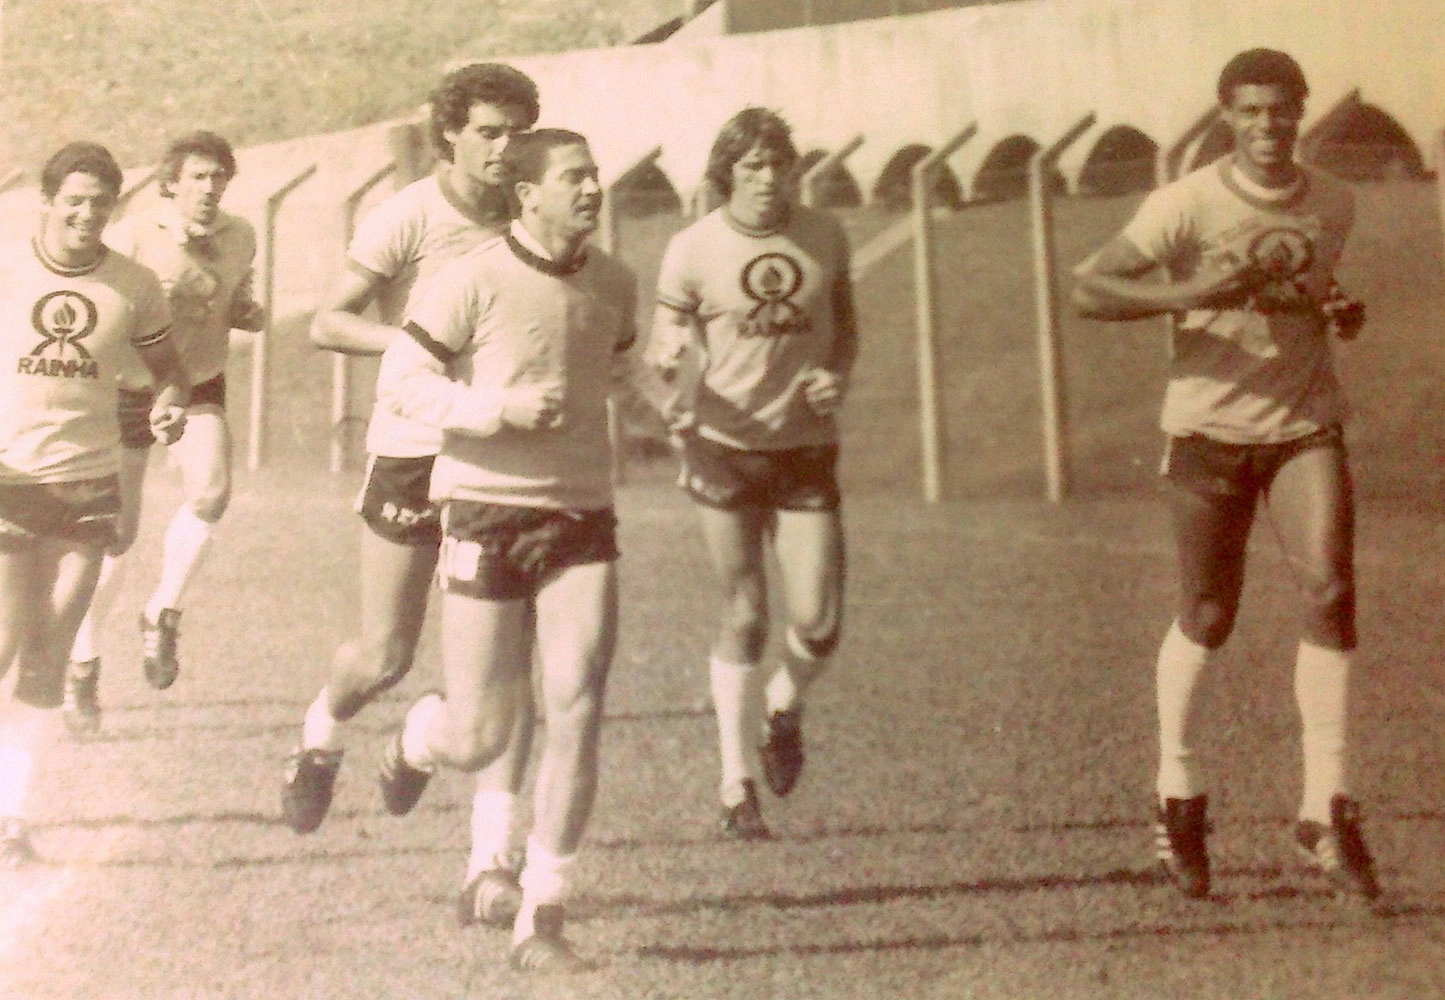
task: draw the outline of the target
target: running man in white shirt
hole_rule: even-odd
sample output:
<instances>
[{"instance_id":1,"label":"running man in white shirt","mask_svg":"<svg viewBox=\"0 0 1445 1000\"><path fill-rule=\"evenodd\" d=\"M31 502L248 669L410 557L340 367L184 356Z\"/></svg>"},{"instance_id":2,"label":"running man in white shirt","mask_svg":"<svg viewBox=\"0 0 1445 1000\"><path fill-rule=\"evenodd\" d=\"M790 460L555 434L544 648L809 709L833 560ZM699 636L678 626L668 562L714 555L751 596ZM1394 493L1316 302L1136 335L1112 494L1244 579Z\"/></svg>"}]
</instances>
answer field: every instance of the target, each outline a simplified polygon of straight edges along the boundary
<instances>
[{"instance_id":1,"label":"running man in white shirt","mask_svg":"<svg viewBox=\"0 0 1445 1000\"><path fill-rule=\"evenodd\" d=\"M712 149L706 174L726 203L677 235L667 248L658 278L657 309L647 358L662 379L678 381L679 392L670 419L682 442L682 485L694 502L723 594L721 626L711 650L709 673L717 720L721 770L722 833L735 839L769 838L757 795L755 773L758 769L775 795L789 795L803 767L802 721L805 692L826 668L841 638L844 582L844 541L836 467L839 453L837 417L858 348L846 235L832 215L795 204L797 154L788 125L772 111L748 107L723 126ZM776 553L787 618L780 665L765 680L760 664L770 635L766 563L769 548ZM688 350L700 360L701 380L685 388L677 378Z\"/></svg>"},{"instance_id":2,"label":"running man in white shirt","mask_svg":"<svg viewBox=\"0 0 1445 1000\"><path fill-rule=\"evenodd\" d=\"M623 265L585 243L597 225L602 196L595 163L583 136L557 128L514 136L506 155L521 212L504 239L484 245L446 268L408 313L409 338L395 341L384 355L377 402L446 430L432 480L431 497L442 505L443 545L440 563L444 697L428 694L413 705L383 756L380 781L389 810L399 815L412 810L437 766L471 769L488 763L507 747L517 705L530 691L535 653L545 722L530 832L520 879L524 899L513 928L512 964L521 970L575 970L586 965L561 934L568 877L596 797L604 691L616 641L618 587L607 400L620 357L635 339L636 278Z\"/></svg>"},{"instance_id":3,"label":"running man in white shirt","mask_svg":"<svg viewBox=\"0 0 1445 1000\"><path fill-rule=\"evenodd\" d=\"M512 135L535 124L539 111L537 88L527 75L501 64L474 64L447 74L429 97L431 138L443 161L438 171L399 190L364 218L348 250L346 268L316 313L311 335L317 346L344 353L376 356L397 336L408 303L445 264L504 233L513 212L501 158ZM368 465L357 505L362 518L360 635L337 649L328 680L304 715L299 748L285 761L282 806L292 830L304 834L317 830L329 809L344 747L344 724L410 672L423 624L441 538L438 511L427 495L434 461L442 440L441 430L377 406L367 433ZM473 846L457 911L459 920L509 925L520 902L513 845L513 815L528 761L532 723L531 701L519 703L513 742L500 760L479 774L473 805ZM366 314L373 302L378 308L377 319Z\"/></svg>"},{"instance_id":4,"label":"running man in white shirt","mask_svg":"<svg viewBox=\"0 0 1445 1000\"><path fill-rule=\"evenodd\" d=\"M122 379L138 380L147 372L158 389L147 420L156 439L170 444L183 430L189 387L168 333L172 315L155 273L105 246L101 236L117 202L123 175L108 150L93 143L76 142L57 151L42 168L40 228L32 241L0 248L0 677L15 667L15 683L0 703L0 869L23 866L36 856L23 817L36 764L59 730L67 655L94 588L106 550L115 544L120 511L118 389Z\"/></svg>"},{"instance_id":5,"label":"running man in white shirt","mask_svg":"<svg viewBox=\"0 0 1445 1000\"><path fill-rule=\"evenodd\" d=\"M1300 589L1300 633L1293 685L1302 723L1303 787L1294 839L1296 850L1343 894L1371 901L1380 892L1346 774L1347 677L1357 640L1353 551L1355 508L1342 428L1347 409L1333 367L1331 334L1350 340L1363 322L1363 307L1340 294L1332 276L1354 218L1354 195L1343 182L1294 161L1294 150L1308 89L1301 67L1284 52L1255 48L1230 59L1217 82L1221 114L1234 135L1234 153L1150 194L1122 233L1080 265L1075 300L1083 314L1112 321L1167 314L1176 316L1171 369L1160 423L1168 436L1163 466L1179 559L1180 605L1156 660L1159 748L1156 844L1161 867L1186 897L1202 898L1211 891L1206 790L1188 731L1197 680L1232 633L1241 596L1249 534L1257 512L1266 514Z\"/></svg>"},{"instance_id":6,"label":"running man in white shirt","mask_svg":"<svg viewBox=\"0 0 1445 1000\"><path fill-rule=\"evenodd\" d=\"M169 688L179 673L177 646L182 596L209 545L213 528L227 508L231 491L231 441L225 413L227 363L231 329L260 330L264 317L252 294L253 264L258 244L251 224L222 210L219 204L237 168L233 150L224 137L200 130L170 142L157 169L162 204L154 211L121 220L107 235L109 246L157 272L174 315L170 335L192 386L186 434L167 450L180 471L185 500L166 528L160 579L141 616L144 676L155 689ZM100 666L94 631L112 604L122 576L122 557L134 540L141 513L143 482L153 439L146 419L155 395L150 387L122 385L120 393L122 506L118 542L105 559L94 598L78 632L68 667L64 716L72 731L84 736L98 729L100 721L98 690Z\"/></svg>"}]
</instances>

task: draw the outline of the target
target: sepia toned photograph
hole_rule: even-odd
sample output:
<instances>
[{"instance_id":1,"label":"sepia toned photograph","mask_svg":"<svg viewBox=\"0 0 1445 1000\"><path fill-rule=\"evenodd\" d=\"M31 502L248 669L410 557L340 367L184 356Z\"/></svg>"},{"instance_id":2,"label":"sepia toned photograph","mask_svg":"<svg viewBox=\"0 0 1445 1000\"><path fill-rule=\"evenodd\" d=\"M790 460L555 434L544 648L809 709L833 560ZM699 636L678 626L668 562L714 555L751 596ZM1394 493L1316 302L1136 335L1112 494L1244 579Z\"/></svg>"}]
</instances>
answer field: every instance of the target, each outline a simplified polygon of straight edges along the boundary
<instances>
[{"instance_id":1,"label":"sepia toned photograph","mask_svg":"<svg viewBox=\"0 0 1445 1000\"><path fill-rule=\"evenodd\" d=\"M0 1000L1425 1000L1445 986L1445 204L1445 20L1430 0L614 0L0 0Z\"/></svg>"}]
</instances>

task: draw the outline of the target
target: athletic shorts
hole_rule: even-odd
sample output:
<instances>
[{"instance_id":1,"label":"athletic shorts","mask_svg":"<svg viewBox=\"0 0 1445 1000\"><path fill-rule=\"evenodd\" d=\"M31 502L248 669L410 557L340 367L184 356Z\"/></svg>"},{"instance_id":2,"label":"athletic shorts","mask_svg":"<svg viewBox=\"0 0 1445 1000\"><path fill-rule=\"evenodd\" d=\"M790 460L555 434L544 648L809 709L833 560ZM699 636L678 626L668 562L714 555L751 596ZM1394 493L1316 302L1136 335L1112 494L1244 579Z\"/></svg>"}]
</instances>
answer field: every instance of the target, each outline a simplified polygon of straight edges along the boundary
<instances>
[{"instance_id":1,"label":"athletic shorts","mask_svg":"<svg viewBox=\"0 0 1445 1000\"><path fill-rule=\"evenodd\" d=\"M150 411L155 399L155 393L149 389L134 390L122 388L119 392L118 415L120 423L122 446L133 449L146 449L156 442L149 423ZM212 405L224 410L226 398L226 386L224 373L192 387L189 407Z\"/></svg>"},{"instance_id":2,"label":"athletic shorts","mask_svg":"<svg viewBox=\"0 0 1445 1000\"><path fill-rule=\"evenodd\" d=\"M60 483L26 484L0 484L0 547L13 547L42 538L54 538L105 548L113 546L117 540L117 522L120 510L120 493L117 475Z\"/></svg>"},{"instance_id":3,"label":"athletic shorts","mask_svg":"<svg viewBox=\"0 0 1445 1000\"><path fill-rule=\"evenodd\" d=\"M1271 484L1279 469L1296 456L1317 448L1332 448L1344 453L1343 430L1338 426L1330 426L1291 441L1268 444L1228 444L1200 435L1172 437L1168 440L1161 468L1164 477L1199 494L1254 499Z\"/></svg>"},{"instance_id":4,"label":"athletic shorts","mask_svg":"<svg viewBox=\"0 0 1445 1000\"><path fill-rule=\"evenodd\" d=\"M836 471L840 448L834 444L775 450L743 450L719 443L696 433L683 435L683 460L678 484L699 504L723 510L754 508L797 511L832 511L839 509L841 501Z\"/></svg>"},{"instance_id":5,"label":"athletic shorts","mask_svg":"<svg viewBox=\"0 0 1445 1000\"><path fill-rule=\"evenodd\" d=\"M619 556L616 541L616 519L612 508L577 510L537 508L454 500L443 505L443 541L437 570L443 591L487 601L510 601L532 598L558 572L574 566L615 561Z\"/></svg>"},{"instance_id":6,"label":"athletic shorts","mask_svg":"<svg viewBox=\"0 0 1445 1000\"><path fill-rule=\"evenodd\" d=\"M430 482L435 456L411 457L405 458L371 455L368 459L364 482L354 507L371 530L381 537L396 544L437 547L441 541L439 509L429 498Z\"/></svg>"}]
</instances>

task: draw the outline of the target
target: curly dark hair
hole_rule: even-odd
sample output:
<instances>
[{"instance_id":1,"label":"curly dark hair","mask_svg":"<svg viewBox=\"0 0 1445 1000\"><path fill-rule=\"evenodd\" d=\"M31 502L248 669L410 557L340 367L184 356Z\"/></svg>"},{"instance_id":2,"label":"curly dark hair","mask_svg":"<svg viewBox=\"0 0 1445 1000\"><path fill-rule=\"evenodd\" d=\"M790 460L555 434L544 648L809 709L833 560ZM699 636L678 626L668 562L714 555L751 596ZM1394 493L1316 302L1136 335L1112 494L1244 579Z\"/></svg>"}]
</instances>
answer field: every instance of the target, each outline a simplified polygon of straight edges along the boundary
<instances>
[{"instance_id":1,"label":"curly dark hair","mask_svg":"<svg viewBox=\"0 0 1445 1000\"><path fill-rule=\"evenodd\" d=\"M73 141L60 148L47 160L42 169L40 187L43 198L47 201L53 199L66 178L73 173L84 173L94 177L111 190L112 195L118 195L123 183L123 174L112 154L107 148L97 143L86 141Z\"/></svg>"},{"instance_id":2,"label":"curly dark hair","mask_svg":"<svg viewBox=\"0 0 1445 1000\"><path fill-rule=\"evenodd\" d=\"M759 107L748 107L737 114L722 126L710 151L705 176L725 201L732 193L732 167L755 147L777 152L790 161L797 162L799 154L791 136L791 128L777 112Z\"/></svg>"},{"instance_id":3,"label":"curly dark hair","mask_svg":"<svg viewBox=\"0 0 1445 1000\"><path fill-rule=\"evenodd\" d=\"M521 127L529 130L540 116L540 100L537 86L529 76L510 66L494 63L476 63L462 67L447 74L430 95L430 138L438 155L449 163L453 158L452 144L445 138L445 131L458 131L466 126L473 106L477 103L521 108L525 114Z\"/></svg>"},{"instance_id":4,"label":"curly dark hair","mask_svg":"<svg viewBox=\"0 0 1445 1000\"><path fill-rule=\"evenodd\" d=\"M179 179L181 169L187 157L192 155L212 160L222 167L228 180L237 174L237 164L232 146L225 138L213 132L198 130L172 140L167 146L162 156L157 173L157 182L160 195L166 198L173 197L172 185Z\"/></svg>"},{"instance_id":5,"label":"curly dark hair","mask_svg":"<svg viewBox=\"0 0 1445 1000\"><path fill-rule=\"evenodd\" d=\"M1231 103L1236 88L1247 85L1275 85L1281 87L1296 103L1303 104L1309 90L1303 70L1295 59L1281 51L1265 48L1256 48L1239 53L1230 59L1221 72L1217 86L1217 93L1220 104L1227 106Z\"/></svg>"}]
</instances>

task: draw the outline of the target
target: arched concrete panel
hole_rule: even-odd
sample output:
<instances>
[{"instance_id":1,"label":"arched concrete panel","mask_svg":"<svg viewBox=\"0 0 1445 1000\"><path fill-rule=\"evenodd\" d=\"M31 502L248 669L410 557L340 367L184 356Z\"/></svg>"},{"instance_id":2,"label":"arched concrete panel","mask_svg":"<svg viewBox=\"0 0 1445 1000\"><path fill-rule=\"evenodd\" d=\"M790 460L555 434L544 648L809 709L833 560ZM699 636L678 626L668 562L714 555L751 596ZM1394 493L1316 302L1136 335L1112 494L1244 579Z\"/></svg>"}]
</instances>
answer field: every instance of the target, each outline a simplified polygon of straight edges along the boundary
<instances>
[{"instance_id":1,"label":"arched concrete panel","mask_svg":"<svg viewBox=\"0 0 1445 1000\"><path fill-rule=\"evenodd\" d=\"M632 217L643 217L660 213L672 213L683 211L684 201L665 173L654 162L648 161L636 167L617 181L610 191L618 215Z\"/></svg>"},{"instance_id":2,"label":"arched concrete panel","mask_svg":"<svg viewBox=\"0 0 1445 1000\"><path fill-rule=\"evenodd\" d=\"M1300 152L1303 159L1346 179L1354 181L1380 180L1389 177L1420 178L1424 173L1424 156L1404 127L1392 116L1382 109L1361 99L1360 91L1356 90L1340 101L1301 138Z\"/></svg>"},{"instance_id":3,"label":"arched concrete panel","mask_svg":"<svg viewBox=\"0 0 1445 1000\"><path fill-rule=\"evenodd\" d=\"M965 192L969 201L1000 201L1027 196L1029 163L1035 153L1042 149L1042 144L1027 135L1010 135L988 149L977 169L971 176L965 177ZM1058 182L1055 188L1063 190L1062 178L1055 172Z\"/></svg>"},{"instance_id":4,"label":"arched concrete panel","mask_svg":"<svg viewBox=\"0 0 1445 1000\"><path fill-rule=\"evenodd\" d=\"M858 182L844 164L837 163L827 167L815 181L815 206L825 208L857 207L863 204L863 194ZM803 155L798 165L797 176L801 178L828 155L828 150L814 149Z\"/></svg>"},{"instance_id":5,"label":"arched concrete panel","mask_svg":"<svg viewBox=\"0 0 1445 1000\"><path fill-rule=\"evenodd\" d=\"M1156 141L1131 124L1115 123L1094 133L1078 143L1061 158L1060 169L1067 181L1069 192L1075 194L1109 196L1147 190L1154 186L1155 165L1160 147Z\"/></svg>"},{"instance_id":6,"label":"arched concrete panel","mask_svg":"<svg viewBox=\"0 0 1445 1000\"><path fill-rule=\"evenodd\" d=\"M1232 152L1234 147L1232 132L1222 120L1216 119L1208 128L1204 130L1186 150L1178 165L1177 175L1181 176L1185 173L1202 168Z\"/></svg>"},{"instance_id":7,"label":"arched concrete panel","mask_svg":"<svg viewBox=\"0 0 1445 1000\"><path fill-rule=\"evenodd\" d=\"M920 144L909 144L896 151L879 174L873 185L870 201L888 209L899 210L907 209L912 206L911 175L912 167L932 152L931 147ZM954 173L945 165L939 172L932 192L934 204L941 207L959 208L964 200L962 187Z\"/></svg>"}]
</instances>

